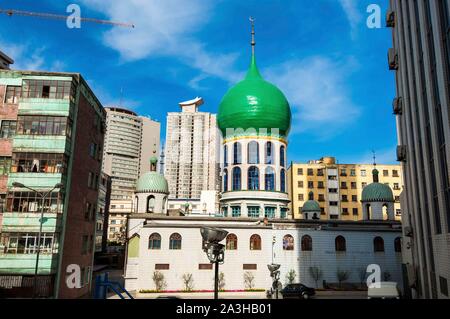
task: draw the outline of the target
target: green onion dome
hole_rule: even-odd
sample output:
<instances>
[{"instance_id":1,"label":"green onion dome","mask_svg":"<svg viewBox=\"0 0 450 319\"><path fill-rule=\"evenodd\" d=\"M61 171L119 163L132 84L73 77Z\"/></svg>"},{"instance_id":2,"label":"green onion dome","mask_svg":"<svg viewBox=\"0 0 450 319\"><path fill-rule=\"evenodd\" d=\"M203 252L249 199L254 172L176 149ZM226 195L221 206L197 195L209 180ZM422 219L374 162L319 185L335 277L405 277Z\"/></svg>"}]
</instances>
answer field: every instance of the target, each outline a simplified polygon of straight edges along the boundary
<instances>
[{"instance_id":1,"label":"green onion dome","mask_svg":"<svg viewBox=\"0 0 450 319\"><path fill-rule=\"evenodd\" d=\"M256 65L255 57L252 56L251 64L245 79L238 83L227 92L220 103L218 115L218 124L225 139L236 135L227 134L227 129L242 129L248 132L243 132L244 135L248 135L250 129L254 129L253 134L262 135L266 134L272 135L277 133L271 129L279 129L279 137L286 138L289 132L291 123L291 110L288 102L282 91L272 84L263 79ZM267 133L263 130L266 129Z\"/></svg>"},{"instance_id":2,"label":"green onion dome","mask_svg":"<svg viewBox=\"0 0 450 319\"><path fill-rule=\"evenodd\" d=\"M313 200L310 200L305 202L302 208L302 213L307 212L316 212L320 213L321 211L321 210L320 206L318 202Z\"/></svg>"},{"instance_id":3,"label":"green onion dome","mask_svg":"<svg viewBox=\"0 0 450 319\"><path fill-rule=\"evenodd\" d=\"M147 172L138 179L136 189L136 193L158 193L169 194L169 190L167 181L164 176L156 172Z\"/></svg>"},{"instance_id":4,"label":"green onion dome","mask_svg":"<svg viewBox=\"0 0 450 319\"><path fill-rule=\"evenodd\" d=\"M389 186L378 182L378 177L379 173L377 169L375 169L372 171L374 182L368 185L363 189L362 193L362 197L361 202L394 202L394 198L392 190Z\"/></svg>"}]
</instances>

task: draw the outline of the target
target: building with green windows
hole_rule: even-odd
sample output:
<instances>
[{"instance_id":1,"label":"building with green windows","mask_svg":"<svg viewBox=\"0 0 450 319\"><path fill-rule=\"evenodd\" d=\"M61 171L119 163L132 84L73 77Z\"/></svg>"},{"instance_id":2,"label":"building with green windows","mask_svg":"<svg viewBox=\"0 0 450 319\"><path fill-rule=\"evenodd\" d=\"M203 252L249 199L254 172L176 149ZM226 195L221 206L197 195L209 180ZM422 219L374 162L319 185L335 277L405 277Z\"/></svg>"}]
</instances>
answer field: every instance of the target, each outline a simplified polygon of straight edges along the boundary
<instances>
[{"instance_id":1,"label":"building with green windows","mask_svg":"<svg viewBox=\"0 0 450 319\"><path fill-rule=\"evenodd\" d=\"M101 104L80 74L0 70L0 221L1 225L0 250L0 296L75 298L83 296L90 292L96 229L96 224L104 132L105 113ZM75 282L75 288L69 288L66 284L66 271L69 265L81 274ZM35 281L36 263L38 276ZM41 235L38 243L40 228Z\"/></svg>"}]
</instances>

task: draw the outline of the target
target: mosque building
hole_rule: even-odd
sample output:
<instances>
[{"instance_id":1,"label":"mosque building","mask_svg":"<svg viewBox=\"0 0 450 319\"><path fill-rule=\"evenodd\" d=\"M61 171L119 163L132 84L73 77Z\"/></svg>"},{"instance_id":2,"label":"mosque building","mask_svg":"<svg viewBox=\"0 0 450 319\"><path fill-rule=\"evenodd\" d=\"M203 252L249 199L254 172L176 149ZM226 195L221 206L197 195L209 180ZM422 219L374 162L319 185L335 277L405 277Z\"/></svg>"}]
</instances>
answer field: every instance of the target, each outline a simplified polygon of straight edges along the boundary
<instances>
[{"instance_id":1,"label":"mosque building","mask_svg":"<svg viewBox=\"0 0 450 319\"><path fill-rule=\"evenodd\" d=\"M287 191L286 170L287 139L291 122L291 112L287 99L277 87L264 80L256 66L254 29L252 25L252 54L250 67L244 80L238 83L227 92L220 105L217 119L223 138L222 192L220 198L221 217L175 216L168 213L167 202L169 191L167 182L163 175L156 172L157 158L151 160L151 171L141 176L138 181L134 198L135 212L129 216L125 280L126 290L143 293L159 289L165 291L181 291L186 289L186 278L192 278L191 286L192 290L213 290L214 270L202 248L203 244L200 229L205 226L224 229L229 232L223 243L225 247L225 262L219 267L223 275L223 290L269 289L273 283L266 265L274 263L280 264L281 280L284 286L287 273L295 273L295 281L314 287L322 287L338 283L343 272L347 273L346 284L361 285L365 280L367 266L374 264L379 265L384 279L402 283L401 266L402 249L401 242L401 223L395 220L393 212L393 197L389 187L378 183L376 168L373 172L374 183L367 186L361 199L365 210L364 219L360 221L320 220L320 204L313 200L305 202L302 210L305 214L305 220L293 219L288 209L289 199ZM320 273L319 279L312 273Z\"/></svg>"}]
</instances>

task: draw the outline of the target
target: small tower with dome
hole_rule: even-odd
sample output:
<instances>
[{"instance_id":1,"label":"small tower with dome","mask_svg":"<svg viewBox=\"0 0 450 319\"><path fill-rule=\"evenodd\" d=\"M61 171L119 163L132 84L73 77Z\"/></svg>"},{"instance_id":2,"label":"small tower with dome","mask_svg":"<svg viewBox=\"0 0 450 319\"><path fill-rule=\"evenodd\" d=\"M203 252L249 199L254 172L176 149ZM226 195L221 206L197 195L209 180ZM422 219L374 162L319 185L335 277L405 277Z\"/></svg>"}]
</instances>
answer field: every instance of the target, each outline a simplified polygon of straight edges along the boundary
<instances>
[{"instance_id":1,"label":"small tower with dome","mask_svg":"<svg viewBox=\"0 0 450 319\"><path fill-rule=\"evenodd\" d=\"M379 182L379 172L375 167L372 172L373 176L373 182L365 187L362 192L362 199L361 199L363 210L363 220L378 220L378 221L387 219L392 221L395 220L394 207L395 202L392 189L387 185L383 184Z\"/></svg>"},{"instance_id":2,"label":"small tower with dome","mask_svg":"<svg viewBox=\"0 0 450 319\"><path fill-rule=\"evenodd\" d=\"M319 220L321 215L321 211L320 204L316 201L312 199L313 193L314 192L310 192L309 195L309 200L305 202L302 208L302 214L304 219L307 220Z\"/></svg>"},{"instance_id":3,"label":"small tower with dome","mask_svg":"<svg viewBox=\"0 0 450 319\"><path fill-rule=\"evenodd\" d=\"M142 175L138 180L136 186L134 200L134 213L143 214L160 214L167 215L167 202L169 193L168 184L164 176L156 172L158 160L155 156L150 159L150 171Z\"/></svg>"}]
</instances>

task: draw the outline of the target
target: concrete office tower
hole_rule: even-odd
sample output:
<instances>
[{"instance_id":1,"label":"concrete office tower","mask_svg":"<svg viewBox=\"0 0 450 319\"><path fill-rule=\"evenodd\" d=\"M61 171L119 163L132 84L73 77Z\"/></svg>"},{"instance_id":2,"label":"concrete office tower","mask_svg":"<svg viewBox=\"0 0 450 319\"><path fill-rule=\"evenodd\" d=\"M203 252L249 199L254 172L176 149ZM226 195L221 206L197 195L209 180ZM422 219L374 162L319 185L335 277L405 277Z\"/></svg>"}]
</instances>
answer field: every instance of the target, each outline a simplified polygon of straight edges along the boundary
<instances>
[{"instance_id":1,"label":"concrete office tower","mask_svg":"<svg viewBox=\"0 0 450 319\"><path fill-rule=\"evenodd\" d=\"M402 163L405 186L401 199L403 212L404 242L404 273L414 298L449 298L450 266L450 111L449 89L450 73L450 0L407 1L391 0L391 6L387 16L387 24L393 30L393 48L389 50L389 68L395 72L397 87L397 96L394 101L394 111L396 115L398 132L398 160Z\"/></svg>"},{"instance_id":2,"label":"concrete office tower","mask_svg":"<svg viewBox=\"0 0 450 319\"><path fill-rule=\"evenodd\" d=\"M11 64L14 64L14 60L11 59L11 58L1 51L0 52L0 69L10 70L9 69Z\"/></svg>"},{"instance_id":3,"label":"concrete office tower","mask_svg":"<svg viewBox=\"0 0 450 319\"><path fill-rule=\"evenodd\" d=\"M96 231L96 216L99 193L99 180L101 176L101 147L104 141L104 123L106 115L102 106L80 74L0 70L0 192L5 200L0 242L0 297L32 297L36 263L38 267L37 289L35 293L38 297L77 298L89 295L92 285L91 281ZM67 287L66 274L68 265L79 265L81 273L81 286L77 288ZM40 232L41 238L39 249L37 244ZM49 193L43 202L42 195Z\"/></svg>"},{"instance_id":4,"label":"concrete office tower","mask_svg":"<svg viewBox=\"0 0 450 319\"><path fill-rule=\"evenodd\" d=\"M169 184L170 198L175 199L200 199L202 190L219 190L220 185L219 178L219 150L220 136L217 128L216 119L216 115L204 112L199 112L198 108L204 103L202 98L197 97L196 99L180 103L182 112L174 112L168 113L166 135L165 160L165 176Z\"/></svg>"},{"instance_id":5,"label":"concrete office tower","mask_svg":"<svg viewBox=\"0 0 450 319\"><path fill-rule=\"evenodd\" d=\"M105 109L107 115L103 162L103 171L111 177L111 197L109 211L108 240L110 241L121 242L124 238L123 236L126 224L126 217L132 210L133 193L135 188L138 177L149 170L148 164L151 156L157 156L159 151L160 127L160 123L138 115L134 112L120 107L110 107Z\"/></svg>"}]
</instances>

